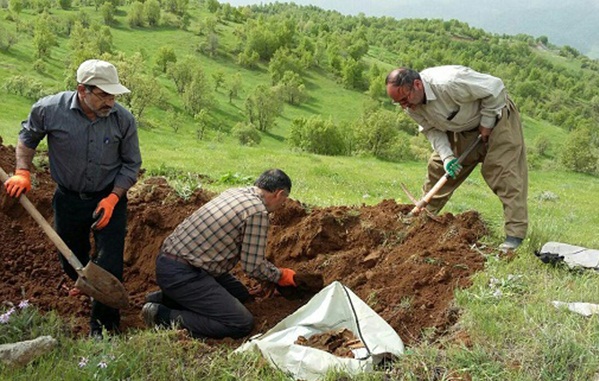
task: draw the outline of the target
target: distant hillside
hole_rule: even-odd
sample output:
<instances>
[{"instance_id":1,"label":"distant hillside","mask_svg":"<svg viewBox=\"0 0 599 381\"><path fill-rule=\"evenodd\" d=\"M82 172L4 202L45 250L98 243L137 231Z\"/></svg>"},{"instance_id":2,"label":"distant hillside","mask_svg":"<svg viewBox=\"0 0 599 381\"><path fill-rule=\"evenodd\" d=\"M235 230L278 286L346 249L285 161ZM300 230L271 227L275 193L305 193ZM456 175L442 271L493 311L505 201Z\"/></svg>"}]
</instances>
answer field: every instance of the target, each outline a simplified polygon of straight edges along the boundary
<instances>
[{"instance_id":1,"label":"distant hillside","mask_svg":"<svg viewBox=\"0 0 599 381\"><path fill-rule=\"evenodd\" d=\"M509 35L526 34L536 37L546 36L552 44L559 46L568 45L591 58L599 59L599 2L592 0L568 0L559 2L542 0L523 1L515 0L507 0L500 2L494 2L474 0L449 1L445 0L429 0L424 7L420 0L407 0L400 2L392 0L365 1L307 0L295 0L294 3L302 5L314 5L324 9L335 10L348 15L356 15L361 12L368 16L384 17L389 16L399 19L410 18L436 18L446 20L456 19L477 28L481 28L489 32ZM245 0L228 0L234 6L265 3L269 1Z\"/></svg>"}]
</instances>

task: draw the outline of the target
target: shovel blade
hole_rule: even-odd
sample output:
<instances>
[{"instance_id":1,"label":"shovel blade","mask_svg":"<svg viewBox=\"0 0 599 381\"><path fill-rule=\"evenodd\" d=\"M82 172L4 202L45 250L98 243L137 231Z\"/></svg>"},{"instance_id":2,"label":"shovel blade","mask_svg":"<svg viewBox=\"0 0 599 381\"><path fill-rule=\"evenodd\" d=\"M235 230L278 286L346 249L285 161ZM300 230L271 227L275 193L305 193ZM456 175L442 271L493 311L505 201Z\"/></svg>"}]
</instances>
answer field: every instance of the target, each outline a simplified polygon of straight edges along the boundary
<instances>
[{"instance_id":1,"label":"shovel blade","mask_svg":"<svg viewBox=\"0 0 599 381\"><path fill-rule=\"evenodd\" d=\"M91 261L79 272L79 277L74 285L85 294L110 307L118 309L125 309L129 307L129 300L127 292L121 282L115 276Z\"/></svg>"}]
</instances>

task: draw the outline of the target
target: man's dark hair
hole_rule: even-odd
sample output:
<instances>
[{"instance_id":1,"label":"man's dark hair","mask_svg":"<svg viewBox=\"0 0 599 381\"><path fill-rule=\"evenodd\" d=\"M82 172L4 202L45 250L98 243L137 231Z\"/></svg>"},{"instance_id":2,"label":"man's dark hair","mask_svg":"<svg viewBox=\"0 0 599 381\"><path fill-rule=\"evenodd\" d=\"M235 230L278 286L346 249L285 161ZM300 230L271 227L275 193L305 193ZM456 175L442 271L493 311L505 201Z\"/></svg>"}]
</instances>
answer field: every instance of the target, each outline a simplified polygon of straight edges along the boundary
<instances>
[{"instance_id":1,"label":"man's dark hair","mask_svg":"<svg viewBox=\"0 0 599 381\"><path fill-rule=\"evenodd\" d=\"M291 180L288 175L279 169L269 169L261 174L257 180L255 181L254 185L260 188L270 192L274 192L280 189L286 190L288 194L290 194L292 183L291 185Z\"/></svg>"},{"instance_id":2,"label":"man's dark hair","mask_svg":"<svg viewBox=\"0 0 599 381\"><path fill-rule=\"evenodd\" d=\"M387 75L385 83L390 84L397 87L412 86L415 80L421 80L420 74L416 71L408 68L402 67L392 71Z\"/></svg>"}]
</instances>

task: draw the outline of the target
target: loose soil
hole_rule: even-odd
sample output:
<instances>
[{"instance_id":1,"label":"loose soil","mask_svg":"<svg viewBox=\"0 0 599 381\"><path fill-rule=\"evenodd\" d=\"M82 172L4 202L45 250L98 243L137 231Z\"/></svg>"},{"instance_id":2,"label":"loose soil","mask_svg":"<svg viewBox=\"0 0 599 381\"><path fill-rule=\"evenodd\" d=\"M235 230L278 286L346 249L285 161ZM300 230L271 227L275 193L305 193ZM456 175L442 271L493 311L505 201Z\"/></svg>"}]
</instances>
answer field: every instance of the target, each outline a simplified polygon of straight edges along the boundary
<instances>
[{"instance_id":1,"label":"loose soil","mask_svg":"<svg viewBox=\"0 0 599 381\"><path fill-rule=\"evenodd\" d=\"M436 222L424 216L407 218L411 205L398 204L393 200L384 200L375 205L320 207L311 207L290 198L283 209L273 214L267 256L277 266L289 267L302 272L322 275L325 286L334 281L339 281L350 288L394 328L407 345L414 344L423 337L423 330L442 335L456 322L460 312L454 307L454 290L471 286L471 276L483 268L484 258L474 244L487 232L479 214L473 211L457 215L442 214ZM0 302L7 304L27 299L43 311L54 310L72 324L73 335L87 335L90 309L89 297L83 295L74 297L67 294L73 283L63 272L57 258L58 252L52 243L19 203L6 195L4 187L0 187ZM130 296L131 307L122 311L122 331L144 327L139 315L146 292L157 290L155 279L155 259L162 241L181 221L215 195L200 189L187 200L180 199L163 178L154 177L141 179L129 193L129 219L124 258L125 262L124 284ZM261 293L246 305L255 316L256 325L253 334L266 331L309 300L310 294L299 298L285 298L276 293L268 297ZM33 174L34 188L27 195L43 216L52 223L53 217L51 201L55 186L47 168L37 168ZM14 170L14 146L3 146L0 138L0 165L7 173ZM258 282L246 277L238 268L233 272L251 288L259 286ZM224 344L237 345L242 341L224 340Z\"/></svg>"}]
</instances>

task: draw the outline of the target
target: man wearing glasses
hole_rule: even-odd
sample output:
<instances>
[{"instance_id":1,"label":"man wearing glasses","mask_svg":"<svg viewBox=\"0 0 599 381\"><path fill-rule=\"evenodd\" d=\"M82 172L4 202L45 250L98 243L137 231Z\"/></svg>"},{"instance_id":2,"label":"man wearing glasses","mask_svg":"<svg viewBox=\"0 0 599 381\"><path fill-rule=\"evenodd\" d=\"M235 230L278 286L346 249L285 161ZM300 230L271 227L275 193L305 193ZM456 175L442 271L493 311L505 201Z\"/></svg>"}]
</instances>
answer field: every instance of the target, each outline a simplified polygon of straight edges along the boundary
<instances>
[{"instance_id":1,"label":"man wearing glasses","mask_svg":"<svg viewBox=\"0 0 599 381\"><path fill-rule=\"evenodd\" d=\"M5 183L7 193L13 198L31 190L31 174L33 157L41 140L47 136L48 152L51 175L57 186L53 199L54 223L56 231L85 267L92 257L94 262L122 281L123 269L123 255L127 217L127 190L136 182L141 161L136 122L132 114L115 101L115 96L131 92L119 80L116 68L108 62L92 59L82 63L77 70L77 91L67 91L45 97L33 105L27 120L23 122L16 149L16 171ZM103 328L118 333L120 318L120 311L93 300L90 323L90 336L101 337ZM76 281L78 274L60 253L59 258L64 271L72 279ZM94 255L91 255L90 228L94 237ZM71 290L74 295L78 290Z\"/></svg>"},{"instance_id":2,"label":"man wearing glasses","mask_svg":"<svg viewBox=\"0 0 599 381\"><path fill-rule=\"evenodd\" d=\"M519 112L509 97L501 79L487 74L483 74L466 67L454 65L429 68L420 72L407 68L399 68L390 72L386 78L387 95L403 108L410 117L419 124L419 129L431 143L434 150L428 162L428 175L422 190L427 193L445 173L451 177L433 198L427 207L430 212L438 214L456 189L470 174L478 164L482 162L481 173L490 188L503 203L506 239L500 247L502 251L515 250L526 236L528 224L527 202L528 176L524 140ZM480 134L484 144L478 146L461 164L455 159L477 138Z\"/></svg>"}]
</instances>

